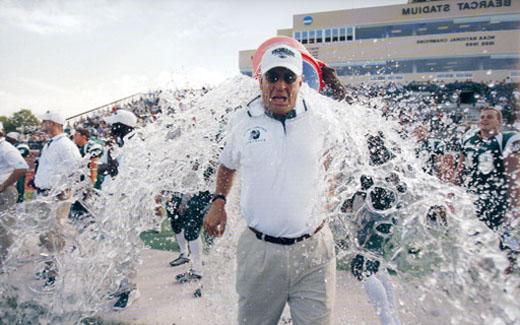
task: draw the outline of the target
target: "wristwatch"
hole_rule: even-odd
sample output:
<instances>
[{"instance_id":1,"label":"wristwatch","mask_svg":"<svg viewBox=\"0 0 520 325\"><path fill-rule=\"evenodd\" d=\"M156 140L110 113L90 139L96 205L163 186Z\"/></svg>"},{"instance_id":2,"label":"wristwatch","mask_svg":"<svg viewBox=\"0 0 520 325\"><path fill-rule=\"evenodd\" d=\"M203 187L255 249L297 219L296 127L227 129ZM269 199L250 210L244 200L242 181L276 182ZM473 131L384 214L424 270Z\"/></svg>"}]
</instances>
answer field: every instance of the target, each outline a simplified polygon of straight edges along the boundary
<instances>
[{"instance_id":1,"label":"wristwatch","mask_svg":"<svg viewBox=\"0 0 520 325\"><path fill-rule=\"evenodd\" d=\"M220 194L214 194L211 200L211 202L213 202L220 199L224 201L225 204L226 202L226 196L224 194L218 193Z\"/></svg>"}]
</instances>

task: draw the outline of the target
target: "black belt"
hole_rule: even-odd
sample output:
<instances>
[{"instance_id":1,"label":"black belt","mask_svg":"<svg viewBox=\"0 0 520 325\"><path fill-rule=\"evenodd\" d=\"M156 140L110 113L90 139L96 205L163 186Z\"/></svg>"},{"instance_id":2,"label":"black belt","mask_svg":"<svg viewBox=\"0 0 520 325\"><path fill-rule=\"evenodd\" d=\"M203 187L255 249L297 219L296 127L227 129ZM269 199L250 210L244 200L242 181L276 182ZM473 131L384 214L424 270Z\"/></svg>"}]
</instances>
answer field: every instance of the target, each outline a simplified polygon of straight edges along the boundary
<instances>
[{"instance_id":1,"label":"black belt","mask_svg":"<svg viewBox=\"0 0 520 325\"><path fill-rule=\"evenodd\" d=\"M49 195L51 190L49 189L36 188L37 192L37 194L45 196L48 196Z\"/></svg>"},{"instance_id":2,"label":"black belt","mask_svg":"<svg viewBox=\"0 0 520 325\"><path fill-rule=\"evenodd\" d=\"M272 243L284 245L292 245L296 243L304 240L314 235L322 229L325 224L324 220L316 229L312 234L305 234L299 237L293 238L279 237L275 237L268 235L265 234L251 227L249 227L250 230L254 232L257 238L257 239Z\"/></svg>"}]
</instances>

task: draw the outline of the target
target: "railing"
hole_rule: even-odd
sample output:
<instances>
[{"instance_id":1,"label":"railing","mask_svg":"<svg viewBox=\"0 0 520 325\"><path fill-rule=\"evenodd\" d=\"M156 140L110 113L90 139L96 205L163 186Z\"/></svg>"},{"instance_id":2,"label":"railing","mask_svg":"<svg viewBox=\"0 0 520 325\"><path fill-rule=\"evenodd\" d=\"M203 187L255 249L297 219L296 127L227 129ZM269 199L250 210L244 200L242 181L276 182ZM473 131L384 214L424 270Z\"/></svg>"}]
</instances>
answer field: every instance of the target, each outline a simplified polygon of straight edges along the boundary
<instances>
[{"instance_id":1,"label":"railing","mask_svg":"<svg viewBox=\"0 0 520 325\"><path fill-rule=\"evenodd\" d=\"M76 119L80 118L93 112L108 108L114 105L116 105L126 101L130 101L134 99L145 95L145 93L140 92L114 101L107 104L105 104L78 114L66 118L66 120L69 124L74 123Z\"/></svg>"}]
</instances>

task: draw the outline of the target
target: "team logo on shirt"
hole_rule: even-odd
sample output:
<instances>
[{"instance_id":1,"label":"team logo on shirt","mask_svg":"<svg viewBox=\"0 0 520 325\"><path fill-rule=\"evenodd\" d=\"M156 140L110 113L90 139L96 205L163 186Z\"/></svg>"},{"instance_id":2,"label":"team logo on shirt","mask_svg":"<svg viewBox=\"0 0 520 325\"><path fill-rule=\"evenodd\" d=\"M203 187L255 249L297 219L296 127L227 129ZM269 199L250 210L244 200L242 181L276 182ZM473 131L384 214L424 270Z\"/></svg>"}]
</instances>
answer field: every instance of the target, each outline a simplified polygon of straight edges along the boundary
<instances>
[{"instance_id":1,"label":"team logo on shirt","mask_svg":"<svg viewBox=\"0 0 520 325\"><path fill-rule=\"evenodd\" d=\"M255 127L247 130L246 134L247 140L247 144L257 143L266 141L266 137L267 131L265 128L259 127Z\"/></svg>"},{"instance_id":2,"label":"team logo on shirt","mask_svg":"<svg viewBox=\"0 0 520 325\"><path fill-rule=\"evenodd\" d=\"M485 152L479 156L479 161L478 168L481 173L486 175L490 173L494 169L493 160L494 160L493 156L491 152Z\"/></svg>"},{"instance_id":3,"label":"team logo on shirt","mask_svg":"<svg viewBox=\"0 0 520 325\"><path fill-rule=\"evenodd\" d=\"M258 130L252 130L250 134L250 140L255 140L259 139L260 135L260 131Z\"/></svg>"}]
</instances>

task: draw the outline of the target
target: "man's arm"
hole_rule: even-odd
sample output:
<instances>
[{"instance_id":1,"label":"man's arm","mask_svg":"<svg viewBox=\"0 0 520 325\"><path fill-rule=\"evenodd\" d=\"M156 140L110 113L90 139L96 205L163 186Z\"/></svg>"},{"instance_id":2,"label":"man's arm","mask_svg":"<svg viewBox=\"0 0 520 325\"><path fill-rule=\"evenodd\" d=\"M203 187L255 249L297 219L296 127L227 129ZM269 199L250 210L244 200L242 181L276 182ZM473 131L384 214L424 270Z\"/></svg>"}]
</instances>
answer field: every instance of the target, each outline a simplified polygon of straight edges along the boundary
<instances>
[{"instance_id":1,"label":"man's arm","mask_svg":"<svg viewBox=\"0 0 520 325\"><path fill-rule=\"evenodd\" d=\"M204 220L204 225L205 229L209 235L219 237L223 235L227 219L227 215L225 209L225 201L222 199L218 199L213 201ZM215 194L220 194L227 196L231 189L235 173L235 170L228 168L221 164L217 172L217 178Z\"/></svg>"},{"instance_id":2,"label":"man's arm","mask_svg":"<svg viewBox=\"0 0 520 325\"><path fill-rule=\"evenodd\" d=\"M20 169L15 169L9 176L1 185L0 183L0 193L2 192L8 187L16 182L17 182L17 180L25 174L27 170L26 168L18 168Z\"/></svg>"}]
</instances>

